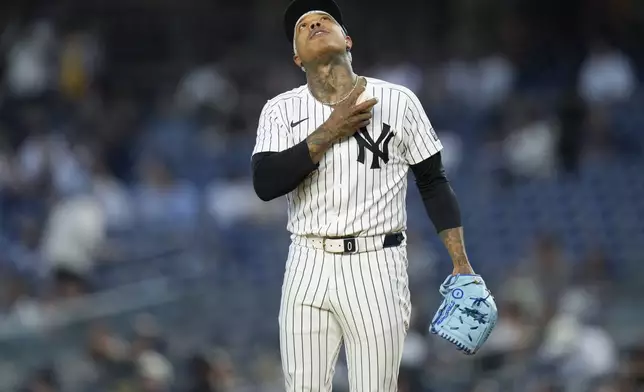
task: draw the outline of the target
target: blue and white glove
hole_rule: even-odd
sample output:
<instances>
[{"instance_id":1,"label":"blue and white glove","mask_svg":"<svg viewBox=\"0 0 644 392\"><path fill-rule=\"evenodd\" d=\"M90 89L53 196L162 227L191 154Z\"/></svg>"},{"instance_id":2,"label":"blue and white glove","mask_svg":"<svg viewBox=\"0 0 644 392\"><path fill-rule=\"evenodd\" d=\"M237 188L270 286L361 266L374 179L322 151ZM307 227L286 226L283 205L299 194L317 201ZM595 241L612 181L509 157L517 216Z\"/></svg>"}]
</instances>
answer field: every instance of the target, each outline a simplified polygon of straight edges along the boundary
<instances>
[{"instance_id":1,"label":"blue and white glove","mask_svg":"<svg viewBox=\"0 0 644 392\"><path fill-rule=\"evenodd\" d=\"M478 275L459 275L449 275L441 286L439 291L444 298L431 323L430 332L438 335L454 344L462 351L469 355L475 354L485 342L496 324L498 315L495 302L483 279Z\"/></svg>"}]
</instances>

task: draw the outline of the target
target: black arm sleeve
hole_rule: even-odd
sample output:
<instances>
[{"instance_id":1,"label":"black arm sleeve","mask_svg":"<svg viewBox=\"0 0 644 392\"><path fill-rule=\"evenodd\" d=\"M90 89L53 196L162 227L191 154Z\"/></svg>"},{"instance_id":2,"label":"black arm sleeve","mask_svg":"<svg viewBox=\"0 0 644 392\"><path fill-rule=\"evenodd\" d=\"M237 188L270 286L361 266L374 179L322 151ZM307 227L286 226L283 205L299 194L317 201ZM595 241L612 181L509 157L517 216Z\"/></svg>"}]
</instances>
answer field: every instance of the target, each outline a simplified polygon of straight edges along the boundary
<instances>
[{"instance_id":1,"label":"black arm sleeve","mask_svg":"<svg viewBox=\"0 0 644 392\"><path fill-rule=\"evenodd\" d=\"M318 167L311 159L306 139L300 143L289 149L279 152L265 152L254 154L252 158L252 171L253 185L256 193L261 200L265 201L269 201L284 195L290 192L298 186L304 179L309 174Z\"/></svg>"},{"instance_id":2,"label":"black arm sleeve","mask_svg":"<svg viewBox=\"0 0 644 392\"><path fill-rule=\"evenodd\" d=\"M444 230L459 227L461 226L461 215L459 206L454 192L446 176L442 162L440 152L415 165L411 166L413 172L427 212L436 229L439 233Z\"/></svg>"}]
</instances>

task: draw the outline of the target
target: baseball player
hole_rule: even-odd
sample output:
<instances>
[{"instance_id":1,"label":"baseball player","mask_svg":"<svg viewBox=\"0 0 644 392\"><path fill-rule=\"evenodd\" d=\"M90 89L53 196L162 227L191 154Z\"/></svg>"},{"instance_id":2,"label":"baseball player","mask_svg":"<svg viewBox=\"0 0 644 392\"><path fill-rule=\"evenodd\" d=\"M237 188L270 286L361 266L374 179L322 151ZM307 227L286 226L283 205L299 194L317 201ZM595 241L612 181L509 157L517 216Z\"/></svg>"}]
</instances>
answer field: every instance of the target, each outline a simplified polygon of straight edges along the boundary
<instances>
[{"instance_id":1,"label":"baseball player","mask_svg":"<svg viewBox=\"0 0 644 392\"><path fill-rule=\"evenodd\" d=\"M346 347L350 387L353 392L396 391L399 365L411 311L407 271L405 202L408 168L413 171L427 211L453 261L453 275L440 287L443 294L458 290L452 297L459 301L467 287L485 287L481 278L474 274L465 251L459 206L441 164L441 143L416 96L408 88L380 80L358 76L353 72L351 52L353 41L347 34L340 10L334 0L294 0L285 11L284 24L287 38L293 45L294 63L305 72L307 84L268 100L261 112L252 162L254 189L264 202L285 195L288 203L288 230L292 233L283 286L279 318L281 354L287 392L330 391L336 360L342 344ZM459 330L453 320L458 305L443 303L431 330L452 341L468 353L474 352L481 340L475 333L478 324L487 322L484 306L487 297L473 297L480 301L467 307L471 322L461 337L446 336L442 330Z\"/></svg>"}]
</instances>

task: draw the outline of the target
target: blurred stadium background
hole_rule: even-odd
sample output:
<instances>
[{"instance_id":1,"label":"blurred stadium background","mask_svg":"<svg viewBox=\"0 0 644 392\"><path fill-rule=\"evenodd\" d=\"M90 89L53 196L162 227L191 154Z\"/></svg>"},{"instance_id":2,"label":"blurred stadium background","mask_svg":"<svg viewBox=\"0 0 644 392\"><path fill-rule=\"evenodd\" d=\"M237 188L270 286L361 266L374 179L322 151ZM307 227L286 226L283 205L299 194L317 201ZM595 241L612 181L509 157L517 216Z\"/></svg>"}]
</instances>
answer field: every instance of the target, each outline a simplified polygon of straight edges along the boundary
<instances>
[{"instance_id":1,"label":"blurred stadium background","mask_svg":"<svg viewBox=\"0 0 644 392\"><path fill-rule=\"evenodd\" d=\"M303 74L291 63L291 50L280 29L284 0L4 0L0 21L0 373L0 391L127 392L274 392L282 390L276 318L287 243L284 200L263 204L256 198L249 180L249 162L260 108L271 96L304 83ZM464 213L468 248L475 269L484 274L496 294L503 318L481 354L467 359L427 333L426 326L438 302L437 285L452 268L412 186L409 192L410 273L415 314L400 375L400 391L636 392L644 390L644 154L644 93L639 82L644 79L644 1L636 0L401 0L395 2L341 1L353 42L356 72L402 84L417 93L445 145L445 160ZM335 391L347 391L345 369L339 364Z\"/></svg>"}]
</instances>

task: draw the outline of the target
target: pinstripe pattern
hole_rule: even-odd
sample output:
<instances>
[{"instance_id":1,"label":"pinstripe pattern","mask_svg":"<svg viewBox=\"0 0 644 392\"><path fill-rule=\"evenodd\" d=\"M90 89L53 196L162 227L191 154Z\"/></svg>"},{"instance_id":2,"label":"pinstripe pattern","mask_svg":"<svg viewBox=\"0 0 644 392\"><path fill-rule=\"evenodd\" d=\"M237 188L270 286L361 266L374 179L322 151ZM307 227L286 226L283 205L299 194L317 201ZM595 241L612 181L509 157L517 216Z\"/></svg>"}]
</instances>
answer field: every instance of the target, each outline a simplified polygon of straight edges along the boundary
<instances>
[{"instance_id":1,"label":"pinstripe pattern","mask_svg":"<svg viewBox=\"0 0 644 392\"><path fill-rule=\"evenodd\" d=\"M368 77L367 91L380 100L374 108L372 124L366 129L375 141L382 132L383 123L389 124L395 135L389 146L389 162L374 170L370 168L371 160L376 158L368 151L365 164L358 163L358 144L354 138L349 138L333 146L325 155L320 164L319 169L315 171L287 196L288 208L288 231L300 235L335 236L358 235L369 236L404 230L406 226L405 202L407 187L407 173L409 165L417 163L440 151L442 147L417 97L409 90L401 86ZM260 118L254 152L277 152L291 147L304 140L328 118L332 109L316 101L305 85L269 100L263 109ZM290 124L306 119L291 129Z\"/></svg>"},{"instance_id":2,"label":"pinstripe pattern","mask_svg":"<svg viewBox=\"0 0 644 392\"><path fill-rule=\"evenodd\" d=\"M407 279L407 262L405 246L349 255L333 254L292 243L286 265L279 318L281 354L287 392L330 391L335 365L341 345L345 343L349 368L351 392L388 392L397 390L398 369L411 312ZM367 128L366 140L377 141L386 123L395 135L389 144L388 162L379 162L380 168L372 168L373 159L379 159L367 148L359 162L359 145L356 138L349 138L333 145L320 162L319 168L311 173L296 189L287 195L288 213L287 229L294 235L327 237L357 235L367 237L405 230L407 217L405 206L408 167L438 152L442 147L417 97L407 88L367 77L367 91L380 100L374 108L372 124ZM269 100L261 112L254 152L278 152L295 146L321 125L331 113L332 109L314 100L305 85Z\"/></svg>"},{"instance_id":3,"label":"pinstripe pattern","mask_svg":"<svg viewBox=\"0 0 644 392\"><path fill-rule=\"evenodd\" d=\"M279 319L282 360L285 377L286 390L292 392L315 391L330 391L336 361L343 341L346 345L351 392L383 392L396 391L398 371L404 340L409 324L411 309L406 268L406 252L404 247L347 255L330 254L323 251L291 244L285 275Z\"/></svg>"}]
</instances>

